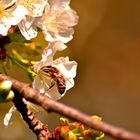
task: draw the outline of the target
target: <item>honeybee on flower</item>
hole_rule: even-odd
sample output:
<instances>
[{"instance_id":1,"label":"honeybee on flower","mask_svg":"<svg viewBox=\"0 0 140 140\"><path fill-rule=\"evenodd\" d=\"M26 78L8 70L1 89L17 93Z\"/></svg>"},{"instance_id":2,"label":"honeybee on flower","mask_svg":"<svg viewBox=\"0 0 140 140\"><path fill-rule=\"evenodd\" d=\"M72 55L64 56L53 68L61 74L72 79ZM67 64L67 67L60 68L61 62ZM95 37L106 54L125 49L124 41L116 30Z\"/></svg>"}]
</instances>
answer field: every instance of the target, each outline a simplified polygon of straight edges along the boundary
<instances>
[{"instance_id":1,"label":"honeybee on flower","mask_svg":"<svg viewBox=\"0 0 140 140\"><path fill-rule=\"evenodd\" d=\"M42 55L42 59L34 65L34 70L35 70L37 74L34 79L33 84L33 88L37 89L40 93L42 93L51 98L55 100L57 100L61 98L66 92L68 90L74 86L74 81L73 79L76 75L77 63L74 61L69 61L69 58L67 57L61 57L54 60L53 59L54 54L55 56L56 51L61 51L67 47L61 42L53 42L49 44L49 45L44 51Z\"/></svg>"}]
</instances>

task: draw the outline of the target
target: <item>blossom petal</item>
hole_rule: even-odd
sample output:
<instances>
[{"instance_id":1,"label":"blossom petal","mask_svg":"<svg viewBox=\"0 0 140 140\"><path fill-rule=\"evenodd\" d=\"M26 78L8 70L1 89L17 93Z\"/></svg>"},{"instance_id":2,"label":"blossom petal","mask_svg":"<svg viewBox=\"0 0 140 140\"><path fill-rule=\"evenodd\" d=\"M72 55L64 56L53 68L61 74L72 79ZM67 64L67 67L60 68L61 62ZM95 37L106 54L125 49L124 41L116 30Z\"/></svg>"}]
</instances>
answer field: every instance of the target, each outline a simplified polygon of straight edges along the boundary
<instances>
[{"instance_id":1,"label":"blossom petal","mask_svg":"<svg viewBox=\"0 0 140 140\"><path fill-rule=\"evenodd\" d=\"M42 67L46 64L48 63L49 65L53 60L53 56L55 55L56 51L61 51L65 49L66 48L68 47L61 42L59 41L56 42L53 42L49 43L48 47L43 51L42 56L42 60L38 62L34 65L34 69L37 73L39 71L41 67Z\"/></svg>"},{"instance_id":2,"label":"blossom petal","mask_svg":"<svg viewBox=\"0 0 140 140\"><path fill-rule=\"evenodd\" d=\"M10 6L17 2L17 0L1 0L0 3L1 6L2 4L5 8Z\"/></svg>"},{"instance_id":3,"label":"blossom petal","mask_svg":"<svg viewBox=\"0 0 140 140\"><path fill-rule=\"evenodd\" d=\"M70 80L69 78L66 82L66 91L73 87L74 85L74 81L72 77Z\"/></svg>"},{"instance_id":4,"label":"blossom petal","mask_svg":"<svg viewBox=\"0 0 140 140\"><path fill-rule=\"evenodd\" d=\"M59 33L49 32L50 31L46 32L45 39L45 40L49 42L58 41L63 41L61 42L66 43L70 41L71 39L72 41L73 36L70 34L69 34L66 36L65 36L60 33L58 34Z\"/></svg>"},{"instance_id":5,"label":"blossom petal","mask_svg":"<svg viewBox=\"0 0 140 140\"><path fill-rule=\"evenodd\" d=\"M44 93L45 92L44 89L44 85L41 81L40 77L38 75L36 76L35 77L33 81L33 88L36 88L40 93Z\"/></svg>"},{"instance_id":6,"label":"blossom petal","mask_svg":"<svg viewBox=\"0 0 140 140\"><path fill-rule=\"evenodd\" d=\"M54 55L55 55L56 51L62 51L68 47L61 42L59 41L55 41L57 42L53 42L49 43L48 47L43 51L42 56L43 59L48 59L46 60L51 61L49 59L53 60L52 59Z\"/></svg>"},{"instance_id":7,"label":"blossom petal","mask_svg":"<svg viewBox=\"0 0 140 140\"><path fill-rule=\"evenodd\" d=\"M51 12L56 13L54 12L58 11L56 12L61 11L64 9L70 4L70 0L49 0L49 3L51 8Z\"/></svg>"},{"instance_id":8,"label":"blossom petal","mask_svg":"<svg viewBox=\"0 0 140 140\"><path fill-rule=\"evenodd\" d=\"M7 126L10 124L11 118L13 114L14 112L15 114L16 108L15 106L12 106L8 112L8 114L7 112L4 118L4 125Z\"/></svg>"},{"instance_id":9,"label":"blossom petal","mask_svg":"<svg viewBox=\"0 0 140 140\"><path fill-rule=\"evenodd\" d=\"M69 27L75 26L78 22L79 18L76 12L77 11L75 11L69 7L68 6L67 10L64 10L61 14L61 16L58 16L57 19L58 21L62 21L60 22L58 23Z\"/></svg>"},{"instance_id":10,"label":"blossom petal","mask_svg":"<svg viewBox=\"0 0 140 140\"><path fill-rule=\"evenodd\" d=\"M37 35L37 31L35 30L33 25L34 23L35 18L28 16L26 16L18 25L19 28L23 36L28 40L29 40L36 37Z\"/></svg>"},{"instance_id":11,"label":"blossom petal","mask_svg":"<svg viewBox=\"0 0 140 140\"><path fill-rule=\"evenodd\" d=\"M38 1L38 3L33 3L29 6L28 11L28 15L32 16L33 17L37 17L42 16L46 3L47 5L47 0L42 0L44 1L40 0L42 1Z\"/></svg>"},{"instance_id":12,"label":"blossom petal","mask_svg":"<svg viewBox=\"0 0 140 140\"><path fill-rule=\"evenodd\" d=\"M77 64L77 62L75 61L69 61L69 58L67 57L61 57L53 61L53 65L54 64L56 68L58 68L65 77L66 79L73 78L76 76Z\"/></svg>"},{"instance_id":13,"label":"blossom petal","mask_svg":"<svg viewBox=\"0 0 140 140\"><path fill-rule=\"evenodd\" d=\"M6 36L10 27L11 27L11 25L3 23L2 24L0 20L0 34L4 36Z\"/></svg>"},{"instance_id":14,"label":"blossom petal","mask_svg":"<svg viewBox=\"0 0 140 140\"><path fill-rule=\"evenodd\" d=\"M18 7L14 10L16 11L13 11L10 15L10 17L9 17L4 20L8 23L8 22L12 25L16 25L24 18L27 13L27 11L24 7L19 5L20 6L16 6Z\"/></svg>"}]
</instances>

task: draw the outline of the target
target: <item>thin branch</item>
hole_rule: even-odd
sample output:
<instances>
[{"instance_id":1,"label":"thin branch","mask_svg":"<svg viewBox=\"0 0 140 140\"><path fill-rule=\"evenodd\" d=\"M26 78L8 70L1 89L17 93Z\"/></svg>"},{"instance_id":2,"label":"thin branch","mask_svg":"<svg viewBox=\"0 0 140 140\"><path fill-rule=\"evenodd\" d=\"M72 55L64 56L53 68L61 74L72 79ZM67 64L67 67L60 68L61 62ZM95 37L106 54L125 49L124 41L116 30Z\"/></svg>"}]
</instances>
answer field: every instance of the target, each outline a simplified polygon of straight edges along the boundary
<instances>
[{"instance_id":1,"label":"thin branch","mask_svg":"<svg viewBox=\"0 0 140 140\"><path fill-rule=\"evenodd\" d=\"M29 85L22 82L20 82L10 77L0 74L0 81L5 80L10 80L13 84L13 90L19 91L19 95L24 97L27 100L34 103L39 105L43 107L46 111L52 111L58 113L75 120L84 124L94 129L95 129L99 130L103 132L107 135L112 137L118 140L140 140L140 135L126 130L125 129L114 126L102 121L98 121L93 119L89 116L71 107L65 105L56 101L54 101L46 97L45 95L41 94L34 89L30 87L29 86Z\"/></svg>"},{"instance_id":2,"label":"thin branch","mask_svg":"<svg viewBox=\"0 0 140 140\"><path fill-rule=\"evenodd\" d=\"M48 129L47 125L44 124L36 118L34 114L28 106L27 103L26 104L24 100L23 102L23 97L18 94L18 92L15 92L15 98L13 100L14 104L17 109L21 114L23 118L23 120L27 123L29 127L36 135L38 139L39 140L49 140L51 137L51 135Z\"/></svg>"}]
</instances>

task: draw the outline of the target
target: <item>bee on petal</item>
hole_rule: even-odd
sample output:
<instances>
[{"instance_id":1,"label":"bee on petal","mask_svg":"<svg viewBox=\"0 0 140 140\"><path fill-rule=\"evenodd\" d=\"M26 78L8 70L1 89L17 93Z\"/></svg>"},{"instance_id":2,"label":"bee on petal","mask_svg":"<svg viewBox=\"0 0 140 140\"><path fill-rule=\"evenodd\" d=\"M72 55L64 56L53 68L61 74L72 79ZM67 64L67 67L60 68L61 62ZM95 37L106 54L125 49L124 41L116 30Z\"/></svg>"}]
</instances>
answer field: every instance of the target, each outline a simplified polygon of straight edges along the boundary
<instances>
[{"instance_id":1,"label":"bee on petal","mask_svg":"<svg viewBox=\"0 0 140 140\"><path fill-rule=\"evenodd\" d=\"M42 59L34 65L34 70L35 70L37 74L34 79L33 84L33 88L37 89L40 93L42 93L51 98L55 100L57 100L64 96L67 90L68 90L74 86L74 81L73 79L76 75L77 63L74 61L69 61L69 58L67 57L61 57L54 60L53 61L53 57L57 51L61 51L67 47L61 42L53 42L49 44L49 45L44 51L42 55Z\"/></svg>"},{"instance_id":2,"label":"bee on petal","mask_svg":"<svg viewBox=\"0 0 140 140\"><path fill-rule=\"evenodd\" d=\"M40 69L40 73L44 73L44 76L46 73L46 76L50 77L52 81L51 80L51 84L49 88L48 89L48 90L52 88L56 85L60 94L63 95L66 89L66 81L62 73L56 68L52 66L45 66Z\"/></svg>"}]
</instances>

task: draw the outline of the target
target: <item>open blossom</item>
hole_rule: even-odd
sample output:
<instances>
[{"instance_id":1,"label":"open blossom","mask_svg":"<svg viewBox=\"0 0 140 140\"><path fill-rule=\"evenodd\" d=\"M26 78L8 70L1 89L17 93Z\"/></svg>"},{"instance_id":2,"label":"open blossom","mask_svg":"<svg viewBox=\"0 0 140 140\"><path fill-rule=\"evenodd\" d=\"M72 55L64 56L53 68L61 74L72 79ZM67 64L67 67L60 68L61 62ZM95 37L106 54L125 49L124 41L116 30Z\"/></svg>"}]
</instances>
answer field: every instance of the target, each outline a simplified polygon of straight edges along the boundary
<instances>
[{"instance_id":1,"label":"open blossom","mask_svg":"<svg viewBox=\"0 0 140 140\"><path fill-rule=\"evenodd\" d=\"M78 23L78 18L77 14L74 10L70 8L69 3L70 5L70 0L50 0L50 1L42 3L38 3L38 7L42 8L44 11L44 7L45 9L44 13L40 12L40 17L36 15L38 14L35 12L29 12L28 16L31 16L26 18L20 23L19 27L22 33L25 37L28 40L35 37L36 36L32 33L36 33L36 27L38 27L42 30L45 35L45 39L50 42L55 41L61 41L64 43L66 43L72 39L72 36L74 32L73 27L74 26ZM36 11L40 11L38 10L33 10ZM37 14L34 14L32 13L36 13ZM42 0L38 0L40 1ZM30 9L29 7L28 9ZM32 8L32 5L31 6Z\"/></svg>"},{"instance_id":2,"label":"open blossom","mask_svg":"<svg viewBox=\"0 0 140 140\"><path fill-rule=\"evenodd\" d=\"M72 27L76 25L78 22L78 18L77 14L74 10L70 8L69 3L70 5L70 0L51 0L47 3L49 3L46 7L45 12L41 18L38 22L38 26L42 29L44 34L45 34L45 39L48 41L63 41L61 42L66 43L72 39L72 34L73 36L74 31Z\"/></svg>"},{"instance_id":3,"label":"open blossom","mask_svg":"<svg viewBox=\"0 0 140 140\"><path fill-rule=\"evenodd\" d=\"M37 28L36 22L36 18L42 16L44 9L48 1L46 0L19 0L18 4L23 6L27 9L27 13L23 20L18 24L18 26L23 36L28 40L29 40L36 37L37 35L36 26Z\"/></svg>"},{"instance_id":4,"label":"open blossom","mask_svg":"<svg viewBox=\"0 0 140 140\"><path fill-rule=\"evenodd\" d=\"M33 88L37 89L40 93L44 93L47 96L55 100L57 100L61 98L66 92L68 90L74 86L74 81L73 79L76 75L77 63L74 61L69 61L69 58L67 57L61 57L54 60L53 59L54 54L55 56L56 51L61 51L67 47L62 43L60 42L53 42L49 44L49 45L43 52L41 61L37 62L34 66L34 70L35 70L37 74L34 79L33 84Z\"/></svg>"},{"instance_id":5,"label":"open blossom","mask_svg":"<svg viewBox=\"0 0 140 140\"><path fill-rule=\"evenodd\" d=\"M9 29L12 25L17 25L24 17L27 11L26 10L23 6L17 4L17 0L1 0L0 3L0 34L4 36L8 34L7 33Z\"/></svg>"}]
</instances>

